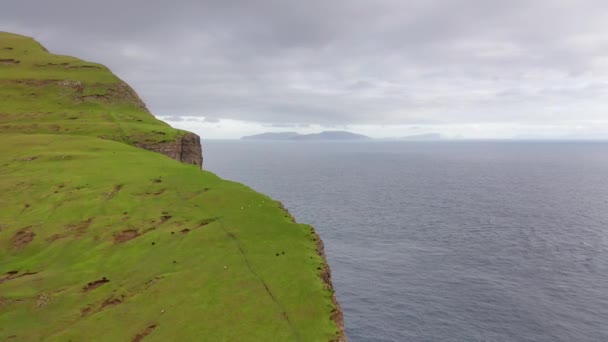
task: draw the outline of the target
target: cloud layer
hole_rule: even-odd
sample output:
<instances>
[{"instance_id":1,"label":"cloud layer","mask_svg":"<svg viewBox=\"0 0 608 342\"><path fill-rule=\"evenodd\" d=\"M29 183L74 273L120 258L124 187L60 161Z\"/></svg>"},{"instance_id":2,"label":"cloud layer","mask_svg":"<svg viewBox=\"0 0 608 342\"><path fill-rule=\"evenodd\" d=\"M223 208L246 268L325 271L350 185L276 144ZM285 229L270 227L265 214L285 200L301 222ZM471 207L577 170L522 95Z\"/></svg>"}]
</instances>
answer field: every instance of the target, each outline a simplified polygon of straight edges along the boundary
<instances>
[{"instance_id":1,"label":"cloud layer","mask_svg":"<svg viewBox=\"0 0 608 342\"><path fill-rule=\"evenodd\" d=\"M119 0L94 1L57 0L53 1L9 0L0 13L0 30L7 30L35 36L54 52L76 55L106 64L135 87L156 114L181 120L185 117L205 117L209 125L224 120L235 120L276 126L295 125L358 125L367 126L425 125L441 127L475 125L538 126L544 131L551 126L604 128L608 131L608 8L603 1L585 0L492 1L482 0L439 1L435 0L231 1L197 1Z\"/></svg>"}]
</instances>

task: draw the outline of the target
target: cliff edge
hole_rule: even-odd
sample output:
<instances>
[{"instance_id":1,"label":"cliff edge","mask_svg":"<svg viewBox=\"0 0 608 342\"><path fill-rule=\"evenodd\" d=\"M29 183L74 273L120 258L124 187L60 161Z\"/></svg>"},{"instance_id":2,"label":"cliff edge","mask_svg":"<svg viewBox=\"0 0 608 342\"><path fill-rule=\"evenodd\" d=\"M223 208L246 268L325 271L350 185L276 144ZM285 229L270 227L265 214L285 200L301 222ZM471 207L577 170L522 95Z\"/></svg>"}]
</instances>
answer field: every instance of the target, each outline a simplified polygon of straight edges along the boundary
<instances>
[{"instance_id":1,"label":"cliff edge","mask_svg":"<svg viewBox=\"0 0 608 342\"><path fill-rule=\"evenodd\" d=\"M0 340L31 341L199 341L345 341L342 315L334 293L321 241L312 227L297 223L276 201L241 184L224 180L200 168L202 161L199 136L178 130L152 116L134 91L103 66L70 57L53 55L31 38L0 32L0 209Z\"/></svg>"},{"instance_id":2,"label":"cliff edge","mask_svg":"<svg viewBox=\"0 0 608 342\"><path fill-rule=\"evenodd\" d=\"M135 143L136 146L147 150L163 154L171 158L183 163L196 165L202 169L203 157L201 144L199 136L193 133L187 133L177 137L175 141L151 143L143 144L145 143Z\"/></svg>"},{"instance_id":3,"label":"cliff edge","mask_svg":"<svg viewBox=\"0 0 608 342\"><path fill-rule=\"evenodd\" d=\"M202 156L199 136L192 133L176 129L157 119L151 114L144 103L133 89L102 65L81 60L77 58L52 54L32 38L0 32L0 90L0 131L4 133L85 135L123 142L149 150L161 153L182 162L202 167Z\"/></svg>"}]
</instances>

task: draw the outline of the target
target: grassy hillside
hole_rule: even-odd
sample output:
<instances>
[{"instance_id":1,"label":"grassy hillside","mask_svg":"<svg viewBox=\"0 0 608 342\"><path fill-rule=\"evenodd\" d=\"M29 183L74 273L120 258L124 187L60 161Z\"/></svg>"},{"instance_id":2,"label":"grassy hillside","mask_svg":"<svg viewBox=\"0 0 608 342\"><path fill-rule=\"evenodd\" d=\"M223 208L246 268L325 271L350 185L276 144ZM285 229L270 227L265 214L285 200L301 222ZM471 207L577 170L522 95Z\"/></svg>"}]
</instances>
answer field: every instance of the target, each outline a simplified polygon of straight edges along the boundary
<instances>
[{"instance_id":1,"label":"grassy hillside","mask_svg":"<svg viewBox=\"0 0 608 342\"><path fill-rule=\"evenodd\" d=\"M33 40L3 33L0 37L0 49L4 48L0 60L15 59L20 62L1 65L0 108L3 122L0 128L0 292L0 340L23 341L326 341L338 338L339 327L332 318L337 313L332 292L319 276L325 273L326 262L318 252L318 238L311 227L295 223L277 202L242 185L223 180L208 172L129 145L137 137L146 136L149 128L168 134L181 134L152 117L130 100L78 102L73 92L55 84L42 86L33 80L74 80L108 89L121 82L105 69L37 69L36 65L51 55ZM112 125L129 126L121 135L113 135ZM55 57L67 63L89 64L69 57ZM109 119L104 112L126 121ZM64 115L76 115L78 119L71 120ZM63 91L68 95L63 99L57 98ZM116 140L99 139L100 134Z\"/></svg>"},{"instance_id":2,"label":"grassy hillside","mask_svg":"<svg viewBox=\"0 0 608 342\"><path fill-rule=\"evenodd\" d=\"M131 143L151 143L174 140L176 136L184 133L153 117L134 91L102 65L88 62L72 57L51 54L46 49L33 39L0 31L0 128L1 132L31 133L82 134Z\"/></svg>"}]
</instances>

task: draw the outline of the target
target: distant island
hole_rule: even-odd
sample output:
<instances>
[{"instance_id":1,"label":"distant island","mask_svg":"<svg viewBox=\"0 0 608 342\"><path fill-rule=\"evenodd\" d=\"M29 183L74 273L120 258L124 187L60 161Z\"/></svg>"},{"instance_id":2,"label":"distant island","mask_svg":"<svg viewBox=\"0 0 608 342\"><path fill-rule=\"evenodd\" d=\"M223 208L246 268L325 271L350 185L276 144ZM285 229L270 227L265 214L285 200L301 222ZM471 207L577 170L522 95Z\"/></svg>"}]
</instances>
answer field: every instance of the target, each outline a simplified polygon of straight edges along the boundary
<instances>
[{"instance_id":1,"label":"distant island","mask_svg":"<svg viewBox=\"0 0 608 342\"><path fill-rule=\"evenodd\" d=\"M278 141L286 141L284 140L293 141L353 141L370 140L370 137L345 131L324 131L324 132L312 134L301 134L294 132L265 133L242 137L241 140L255 140Z\"/></svg>"},{"instance_id":2,"label":"distant island","mask_svg":"<svg viewBox=\"0 0 608 342\"><path fill-rule=\"evenodd\" d=\"M355 141L374 140L374 138L367 136L346 131L324 131L320 133L308 134L302 134L295 132L270 132L242 137L241 140L279 141ZM425 133L421 134L390 138L380 138L376 140L421 141L434 141L443 140L444 138L440 133Z\"/></svg>"}]
</instances>

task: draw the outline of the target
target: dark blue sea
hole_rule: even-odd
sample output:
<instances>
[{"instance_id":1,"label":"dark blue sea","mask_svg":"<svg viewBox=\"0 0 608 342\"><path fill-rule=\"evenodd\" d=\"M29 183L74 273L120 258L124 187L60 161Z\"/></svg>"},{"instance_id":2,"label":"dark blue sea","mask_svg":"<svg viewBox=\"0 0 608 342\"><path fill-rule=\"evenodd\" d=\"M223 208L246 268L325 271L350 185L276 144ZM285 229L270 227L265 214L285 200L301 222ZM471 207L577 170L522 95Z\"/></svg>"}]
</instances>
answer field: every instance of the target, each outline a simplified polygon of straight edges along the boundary
<instances>
[{"instance_id":1,"label":"dark blue sea","mask_svg":"<svg viewBox=\"0 0 608 342\"><path fill-rule=\"evenodd\" d=\"M204 146L205 168L225 178L242 182L283 202L299 221L315 226L324 241L338 297L345 314L347 333L351 341L463 341L608 342L608 143L540 142L376 142L354 143L205 141Z\"/></svg>"}]
</instances>

